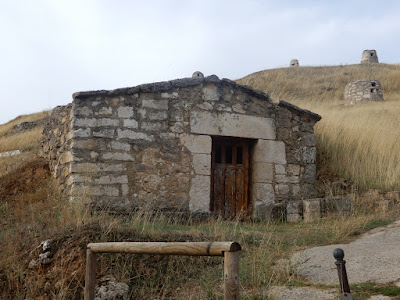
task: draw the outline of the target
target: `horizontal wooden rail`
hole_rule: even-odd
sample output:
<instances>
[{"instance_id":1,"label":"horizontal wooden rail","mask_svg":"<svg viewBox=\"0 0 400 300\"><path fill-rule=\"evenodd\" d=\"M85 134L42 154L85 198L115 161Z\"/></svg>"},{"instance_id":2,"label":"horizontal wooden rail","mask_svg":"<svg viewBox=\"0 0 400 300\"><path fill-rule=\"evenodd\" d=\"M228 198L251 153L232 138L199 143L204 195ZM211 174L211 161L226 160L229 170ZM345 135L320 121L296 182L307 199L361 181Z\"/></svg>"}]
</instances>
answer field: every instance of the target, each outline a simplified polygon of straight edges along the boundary
<instances>
[{"instance_id":1,"label":"horizontal wooden rail","mask_svg":"<svg viewBox=\"0 0 400 300\"><path fill-rule=\"evenodd\" d=\"M241 246L236 242L109 242L105 243L91 243L86 247L95 253L120 253L143 254L174 255L203 256L223 256L225 252L233 252L241 250Z\"/></svg>"},{"instance_id":2,"label":"horizontal wooden rail","mask_svg":"<svg viewBox=\"0 0 400 300\"><path fill-rule=\"evenodd\" d=\"M224 300L234 300L239 299L239 252L241 248L240 244L236 242L110 242L106 243L92 243L88 244L87 249L84 300L93 300L95 296L96 262L97 253L120 253L143 254L174 255L203 256L224 256Z\"/></svg>"}]
</instances>

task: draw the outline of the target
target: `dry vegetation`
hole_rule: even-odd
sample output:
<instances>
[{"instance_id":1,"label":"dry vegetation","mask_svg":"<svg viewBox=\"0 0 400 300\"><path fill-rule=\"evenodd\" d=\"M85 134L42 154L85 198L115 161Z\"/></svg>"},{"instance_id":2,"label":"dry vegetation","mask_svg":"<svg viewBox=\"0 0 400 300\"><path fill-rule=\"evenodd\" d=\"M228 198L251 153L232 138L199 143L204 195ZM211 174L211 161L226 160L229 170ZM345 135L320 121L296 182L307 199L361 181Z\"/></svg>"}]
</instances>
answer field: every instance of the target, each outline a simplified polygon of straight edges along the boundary
<instances>
[{"instance_id":1,"label":"dry vegetation","mask_svg":"<svg viewBox=\"0 0 400 300\"><path fill-rule=\"evenodd\" d=\"M238 81L238 82L269 93L274 100L282 99L318 113L322 116L322 120L314 127L317 137L317 149L320 160L324 162L324 166L320 166L319 171L329 172L351 180L357 189L378 188L386 190L400 189L400 167L398 163L400 159L400 84L400 65L376 64L378 65L352 65L348 66L288 68L268 70L252 74ZM385 102L369 103L352 107L345 107L343 98L345 84L357 80L380 80L384 93Z\"/></svg>"},{"instance_id":2,"label":"dry vegetation","mask_svg":"<svg viewBox=\"0 0 400 300\"><path fill-rule=\"evenodd\" d=\"M7 123L0 126L0 153L15 150L19 150L23 153L17 156L5 157L0 157L0 176L4 176L9 172L29 161L35 156L39 149L40 145L39 141L43 130L44 123L49 114L48 110L43 112L20 116L13 120L12 120ZM37 122L38 126L30 130L13 133L14 126L21 124L24 122Z\"/></svg>"},{"instance_id":3,"label":"dry vegetation","mask_svg":"<svg viewBox=\"0 0 400 300\"><path fill-rule=\"evenodd\" d=\"M29 130L18 134L10 135L13 126L21 122L39 120L48 114L43 113L30 116L25 116L0 126L0 151L24 149L23 155L0 159L0 299L81 299L84 285L85 249L86 243L100 241L237 241L242 245L240 279L242 299L269 299L268 290L271 285L288 285L299 286L312 284L297 274L287 260L294 251L313 246L347 242L369 229L388 223L399 217L399 209L396 205L390 212L375 210L374 198L362 198L353 193L355 208L351 216L336 215L327 217L316 223L284 224L280 223L225 221L212 219L204 222L182 221L144 211L128 216L112 216L104 212L92 215L85 204L84 196L81 204L68 203L59 193L44 161L35 156L39 146L39 129ZM379 65L370 67L362 66L327 67L268 70L245 77L240 82L268 92L276 99L283 99L320 113L324 117L317 127L320 180L330 193L329 182L342 176L353 181L356 188L379 187L389 189L399 188L399 123L400 105L399 66ZM222 280L223 266L221 258L199 257L173 257L122 255L100 255L98 277L110 274L129 285L131 299L222 299ZM349 81L371 78L381 80L387 103L373 103L356 107L343 107L342 101L344 86ZM51 264L28 268L29 262L38 257L40 242L50 238L55 245ZM358 300L366 299L372 294L382 293L386 287L361 285L352 287ZM318 286L323 289L332 287Z\"/></svg>"}]
</instances>

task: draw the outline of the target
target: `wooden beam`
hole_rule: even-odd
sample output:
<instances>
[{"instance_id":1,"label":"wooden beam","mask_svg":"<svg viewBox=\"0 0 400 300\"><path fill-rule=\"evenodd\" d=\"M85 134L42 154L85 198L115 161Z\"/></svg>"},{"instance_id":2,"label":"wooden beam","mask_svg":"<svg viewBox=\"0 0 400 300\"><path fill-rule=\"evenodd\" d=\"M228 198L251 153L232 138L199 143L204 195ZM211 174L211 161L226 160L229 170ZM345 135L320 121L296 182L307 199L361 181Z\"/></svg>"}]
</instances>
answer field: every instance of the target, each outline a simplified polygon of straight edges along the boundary
<instances>
[{"instance_id":1,"label":"wooden beam","mask_svg":"<svg viewBox=\"0 0 400 300\"><path fill-rule=\"evenodd\" d=\"M241 250L241 246L236 242L110 242L106 243L91 243L87 246L93 253L121 253L144 254L173 255L206 256L224 256L224 252L235 252Z\"/></svg>"},{"instance_id":2,"label":"wooden beam","mask_svg":"<svg viewBox=\"0 0 400 300\"><path fill-rule=\"evenodd\" d=\"M224 255L224 300L239 300L239 252L225 252Z\"/></svg>"},{"instance_id":3,"label":"wooden beam","mask_svg":"<svg viewBox=\"0 0 400 300\"><path fill-rule=\"evenodd\" d=\"M84 300L94 300L95 296L95 292L96 270L96 263L97 265L96 258L96 253L93 253L88 247L87 251L86 264L85 285L84 296Z\"/></svg>"}]
</instances>

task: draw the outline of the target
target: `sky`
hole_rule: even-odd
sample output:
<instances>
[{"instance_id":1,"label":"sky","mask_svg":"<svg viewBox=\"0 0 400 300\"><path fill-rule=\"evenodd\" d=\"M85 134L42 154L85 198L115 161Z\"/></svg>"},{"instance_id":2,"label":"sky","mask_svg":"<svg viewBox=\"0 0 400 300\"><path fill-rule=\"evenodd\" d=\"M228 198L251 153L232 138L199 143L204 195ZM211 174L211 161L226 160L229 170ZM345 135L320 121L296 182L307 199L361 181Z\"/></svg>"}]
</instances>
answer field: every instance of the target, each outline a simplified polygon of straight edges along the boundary
<instances>
[{"instance_id":1,"label":"sky","mask_svg":"<svg viewBox=\"0 0 400 300\"><path fill-rule=\"evenodd\" d=\"M38 112L70 103L74 92L91 90L112 89L191 76L194 71L201 71L206 76L215 74L220 78L237 79L257 71L288 66L291 59L297 58L302 66L359 64L363 49L376 49L380 63L400 63L400 1L340 0L330 1L240 0L148 0L144 1L132 0L0 0L0 105L0 125L20 115Z\"/></svg>"}]
</instances>

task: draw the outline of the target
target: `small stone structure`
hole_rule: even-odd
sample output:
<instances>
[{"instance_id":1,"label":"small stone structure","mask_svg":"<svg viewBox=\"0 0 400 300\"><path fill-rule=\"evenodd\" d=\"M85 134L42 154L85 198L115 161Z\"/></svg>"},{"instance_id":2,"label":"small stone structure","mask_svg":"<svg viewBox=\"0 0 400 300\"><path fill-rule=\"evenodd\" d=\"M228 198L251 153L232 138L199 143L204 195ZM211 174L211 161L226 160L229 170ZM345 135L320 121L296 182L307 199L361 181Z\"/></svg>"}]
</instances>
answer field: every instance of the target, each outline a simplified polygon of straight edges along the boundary
<instances>
[{"instance_id":1,"label":"small stone structure","mask_svg":"<svg viewBox=\"0 0 400 300\"><path fill-rule=\"evenodd\" d=\"M322 217L327 215L331 213L340 213L348 215L351 213L352 207L352 202L351 198L316 198L312 199L308 199L288 202L286 209L286 217L287 221L291 223L301 221L299 220L304 220L304 222L309 222L316 221Z\"/></svg>"},{"instance_id":2,"label":"small stone structure","mask_svg":"<svg viewBox=\"0 0 400 300\"><path fill-rule=\"evenodd\" d=\"M82 196L86 196L95 208L109 208L117 212L130 212L143 207L165 211L206 215L213 213L222 214L226 217L245 215L259 219L269 219L277 209L296 199L312 197L314 190L316 149L313 125L322 118L316 114L283 101L276 103L266 94L226 79L221 80L215 75L205 77L200 75L187 78L107 91L106 90L74 93L72 104L54 109L45 128L42 143L42 155L49 159L51 168L65 194L75 201L82 201Z\"/></svg>"},{"instance_id":3,"label":"small stone structure","mask_svg":"<svg viewBox=\"0 0 400 300\"><path fill-rule=\"evenodd\" d=\"M290 65L288 66L293 67L299 67L299 61L297 59L293 59L290 61Z\"/></svg>"},{"instance_id":4,"label":"small stone structure","mask_svg":"<svg viewBox=\"0 0 400 300\"><path fill-rule=\"evenodd\" d=\"M344 99L345 97L346 104L350 105L366 101L384 101L382 88L380 82L377 80L372 80L364 81L360 80L354 82L348 83L345 88Z\"/></svg>"},{"instance_id":5,"label":"small stone structure","mask_svg":"<svg viewBox=\"0 0 400 300\"><path fill-rule=\"evenodd\" d=\"M378 58L376 51L377 50L364 50L362 54L361 64L379 63Z\"/></svg>"}]
</instances>

